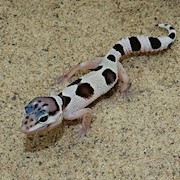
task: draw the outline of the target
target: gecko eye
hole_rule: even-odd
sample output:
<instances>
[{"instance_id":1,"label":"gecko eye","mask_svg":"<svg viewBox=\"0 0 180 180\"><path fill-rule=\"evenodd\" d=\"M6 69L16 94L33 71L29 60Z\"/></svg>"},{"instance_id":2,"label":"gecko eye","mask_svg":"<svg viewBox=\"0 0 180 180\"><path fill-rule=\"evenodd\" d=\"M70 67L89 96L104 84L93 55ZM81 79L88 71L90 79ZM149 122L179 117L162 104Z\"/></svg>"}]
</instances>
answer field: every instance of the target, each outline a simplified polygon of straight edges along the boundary
<instances>
[{"instance_id":1,"label":"gecko eye","mask_svg":"<svg viewBox=\"0 0 180 180\"><path fill-rule=\"evenodd\" d=\"M39 122L43 122L47 121L48 117L48 115L46 116L44 116L39 119Z\"/></svg>"}]
</instances>

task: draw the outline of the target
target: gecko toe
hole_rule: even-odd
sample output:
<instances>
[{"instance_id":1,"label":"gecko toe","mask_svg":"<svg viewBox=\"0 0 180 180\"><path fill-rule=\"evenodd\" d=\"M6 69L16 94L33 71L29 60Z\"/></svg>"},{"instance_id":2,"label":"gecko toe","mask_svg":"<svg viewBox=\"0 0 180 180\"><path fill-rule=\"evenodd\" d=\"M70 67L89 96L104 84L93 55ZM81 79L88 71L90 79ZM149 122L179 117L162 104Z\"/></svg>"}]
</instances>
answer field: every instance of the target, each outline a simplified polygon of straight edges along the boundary
<instances>
[{"instance_id":1,"label":"gecko toe","mask_svg":"<svg viewBox=\"0 0 180 180\"><path fill-rule=\"evenodd\" d=\"M88 130L89 129L85 128L81 127L81 128L74 130L75 134L74 137L80 140L81 141L83 141L87 138Z\"/></svg>"}]
</instances>

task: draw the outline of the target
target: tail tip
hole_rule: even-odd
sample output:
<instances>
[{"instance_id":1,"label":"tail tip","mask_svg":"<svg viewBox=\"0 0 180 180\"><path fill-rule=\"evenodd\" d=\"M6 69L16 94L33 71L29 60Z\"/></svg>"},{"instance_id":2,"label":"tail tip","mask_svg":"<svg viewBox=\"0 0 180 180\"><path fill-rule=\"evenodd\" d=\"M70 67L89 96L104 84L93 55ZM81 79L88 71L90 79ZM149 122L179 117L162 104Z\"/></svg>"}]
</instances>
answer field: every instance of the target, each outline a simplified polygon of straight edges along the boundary
<instances>
[{"instance_id":1,"label":"tail tip","mask_svg":"<svg viewBox=\"0 0 180 180\"><path fill-rule=\"evenodd\" d=\"M159 23L155 26L163 27L167 27L168 25L169 24Z\"/></svg>"}]
</instances>

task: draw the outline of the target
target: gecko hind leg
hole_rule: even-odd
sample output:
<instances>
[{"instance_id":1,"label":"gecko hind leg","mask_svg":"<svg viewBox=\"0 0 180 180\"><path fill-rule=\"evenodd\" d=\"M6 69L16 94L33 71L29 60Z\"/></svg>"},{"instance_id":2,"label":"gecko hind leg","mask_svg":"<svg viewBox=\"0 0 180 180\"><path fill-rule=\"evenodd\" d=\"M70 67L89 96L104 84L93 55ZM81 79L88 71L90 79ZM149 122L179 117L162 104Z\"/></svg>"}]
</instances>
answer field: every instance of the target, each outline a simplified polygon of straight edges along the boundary
<instances>
[{"instance_id":1,"label":"gecko hind leg","mask_svg":"<svg viewBox=\"0 0 180 180\"><path fill-rule=\"evenodd\" d=\"M119 79L121 82L122 83L121 86L120 92L123 98L127 99L129 101L131 100L130 93L131 82L130 84L129 79L129 78L126 72L126 71L123 66L119 61L118 63L118 75Z\"/></svg>"},{"instance_id":2,"label":"gecko hind leg","mask_svg":"<svg viewBox=\"0 0 180 180\"><path fill-rule=\"evenodd\" d=\"M65 73L59 77L57 79L57 83L61 85L62 84L66 81L68 81L76 72L80 70L95 69L101 62L103 58L104 57L97 57L95 60L86 62L82 62L79 64L75 66Z\"/></svg>"}]
</instances>

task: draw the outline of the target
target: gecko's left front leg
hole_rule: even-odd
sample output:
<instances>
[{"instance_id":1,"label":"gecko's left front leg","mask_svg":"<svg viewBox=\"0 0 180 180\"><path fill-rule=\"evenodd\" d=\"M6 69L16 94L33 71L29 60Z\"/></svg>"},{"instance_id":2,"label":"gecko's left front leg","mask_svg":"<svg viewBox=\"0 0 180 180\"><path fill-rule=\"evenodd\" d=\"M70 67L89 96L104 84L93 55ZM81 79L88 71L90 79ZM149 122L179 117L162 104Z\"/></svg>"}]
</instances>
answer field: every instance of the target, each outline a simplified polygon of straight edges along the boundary
<instances>
[{"instance_id":1,"label":"gecko's left front leg","mask_svg":"<svg viewBox=\"0 0 180 180\"><path fill-rule=\"evenodd\" d=\"M70 120L74 120L80 118L82 118L82 125L80 129L78 130L77 131L77 137L81 139L83 139L87 134L90 127L92 117L92 113L90 108L84 108L82 109L70 114L66 114L62 115L64 116L64 119Z\"/></svg>"}]
</instances>

